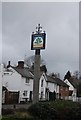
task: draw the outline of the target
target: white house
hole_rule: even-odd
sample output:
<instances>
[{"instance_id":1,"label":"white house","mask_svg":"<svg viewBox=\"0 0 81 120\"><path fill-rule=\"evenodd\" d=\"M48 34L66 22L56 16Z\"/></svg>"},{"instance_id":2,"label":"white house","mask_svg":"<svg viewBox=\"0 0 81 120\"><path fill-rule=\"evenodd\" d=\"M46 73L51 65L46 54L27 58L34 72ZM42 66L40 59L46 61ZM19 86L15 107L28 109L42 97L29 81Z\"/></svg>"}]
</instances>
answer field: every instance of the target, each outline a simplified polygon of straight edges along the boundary
<instances>
[{"instance_id":1,"label":"white house","mask_svg":"<svg viewBox=\"0 0 81 120\"><path fill-rule=\"evenodd\" d=\"M56 93L56 97L58 98L57 94L58 96L59 94L59 86L55 80L55 79L50 76L46 75L47 79L47 89L49 90L48 95L49 96L48 99L50 99L50 94L55 92Z\"/></svg>"},{"instance_id":2,"label":"white house","mask_svg":"<svg viewBox=\"0 0 81 120\"><path fill-rule=\"evenodd\" d=\"M24 63L23 61L19 61L18 64L18 66L14 67L10 65L10 62L8 66L6 66L8 67L4 69L3 74L3 87L7 88L6 89L3 93L4 93L3 98L3 103L19 103L23 102L32 101L33 99L33 85L34 77L33 73L29 68L25 67L24 68ZM59 97L60 85L59 81L63 82L64 81L60 80L60 78L58 83L56 78L55 80L53 77L49 76L43 71L40 72L39 87L39 100L51 100L51 97L54 97L52 98L53 100L55 96L54 96L55 94L58 99Z\"/></svg>"},{"instance_id":3,"label":"white house","mask_svg":"<svg viewBox=\"0 0 81 120\"><path fill-rule=\"evenodd\" d=\"M44 72L42 72L40 76L39 85L39 96L40 100L46 100L47 99L46 96L46 89L47 85L46 80L46 76Z\"/></svg>"},{"instance_id":4,"label":"white house","mask_svg":"<svg viewBox=\"0 0 81 120\"><path fill-rule=\"evenodd\" d=\"M51 95L54 96L54 91L56 94L59 93L59 87L54 79L48 75L44 73L43 73L41 77L40 78L40 84L39 91L41 92L38 92L42 94L39 94L44 96L40 96L44 99L42 100L51 100ZM54 98L53 97L53 99L54 99Z\"/></svg>"},{"instance_id":5,"label":"white house","mask_svg":"<svg viewBox=\"0 0 81 120\"><path fill-rule=\"evenodd\" d=\"M6 87L7 91L8 89L6 97L8 98L6 98L4 98L5 95L3 95L3 103L5 103L5 100L7 99L7 102L9 102L8 100L9 94L14 95L16 94L15 98L16 97L17 97L14 101L18 99L18 101L19 103L25 101L25 102L30 101L32 100L33 96L33 86L34 76L30 70L28 68L24 67L24 62L20 61L19 60L18 65L17 67L13 67L10 65L6 66L8 67L4 69L3 74L4 72L3 77L3 86ZM39 99L42 100L46 100L50 99L47 97L49 97L48 93L47 88L49 88L50 92L54 92L55 91L56 93L56 83L54 82L48 81L48 80L45 73L43 72L42 71L40 75L39 86Z\"/></svg>"},{"instance_id":6,"label":"white house","mask_svg":"<svg viewBox=\"0 0 81 120\"><path fill-rule=\"evenodd\" d=\"M9 101L8 102L9 94L12 96L11 98L13 98L13 94L16 97L14 101L16 100L16 103L17 102L19 103L25 101L25 102L30 101L33 99L33 82L34 76L32 72L30 72L30 70L28 68L24 67L24 63L23 61L19 61L18 64L18 66L17 67L13 67L10 65L6 66L8 67L4 69L3 74L4 72L3 77L3 86L6 87L7 91L6 90L6 95L3 95L3 102L4 104L6 99L8 103L9 102L11 101L12 103L12 99ZM57 92L57 85L55 81L51 78L48 77L50 76L47 76L43 71L40 73L39 88L39 99L42 100L49 100L49 92L55 92L53 91ZM6 97L8 98L4 98L4 96ZM18 99L18 102L17 100Z\"/></svg>"},{"instance_id":7,"label":"white house","mask_svg":"<svg viewBox=\"0 0 81 120\"><path fill-rule=\"evenodd\" d=\"M8 91L14 93L12 94L16 93L14 94L18 93L18 97L19 99L18 98L19 102L18 100L19 103L23 101L29 101L27 100L32 99L33 84L33 74L30 72L29 72L27 68L24 68L24 66L23 62L19 62L17 67L14 67L10 66L4 70L3 81L3 86L7 88Z\"/></svg>"},{"instance_id":8,"label":"white house","mask_svg":"<svg viewBox=\"0 0 81 120\"><path fill-rule=\"evenodd\" d=\"M79 80L77 79L73 76L68 79L65 79L64 81L68 86L69 84L69 99L75 101L77 101L77 87L79 84Z\"/></svg>"}]
</instances>

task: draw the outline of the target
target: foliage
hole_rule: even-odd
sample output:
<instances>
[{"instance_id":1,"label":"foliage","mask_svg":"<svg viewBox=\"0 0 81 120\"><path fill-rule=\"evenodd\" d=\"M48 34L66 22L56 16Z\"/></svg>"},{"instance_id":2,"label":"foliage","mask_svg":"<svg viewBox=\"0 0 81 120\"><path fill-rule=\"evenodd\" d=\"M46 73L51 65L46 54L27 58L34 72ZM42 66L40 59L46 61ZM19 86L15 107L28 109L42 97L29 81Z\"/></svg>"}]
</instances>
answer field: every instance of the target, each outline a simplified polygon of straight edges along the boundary
<instances>
[{"instance_id":1,"label":"foliage","mask_svg":"<svg viewBox=\"0 0 81 120\"><path fill-rule=\"evenodd\" d=\"M79 83L77 87L77 97L81 97L81 83Z\"/></svg>"},{"instance_id":2,"label":"foliage","mask_svg":"<svg viewBox=\"0 0 81 120\"><path fill-rule=\"evenodd\" d=\"M69 119L75 120L79 120L81 117L81 113L80 115L81 109L81 104L75 102L69 101L58 101L60 102L56 101L58 102L54 103L54 105L56 109L56 111L57 111L59 116L58 120L71 120Z\"/></svg>"},{"instance_id":3,"label":"foliage","mask_svg":"<svg viewBox=\"0 0 81 120\"><path fill-rule=\"evenodd\" d=\"M69 70L64 77L64 81L65 79L69 79L71 76L71 74Z\"/></svg>"},{"instance_id":4,"label":"foliage","mask_svg":"<svg viewBox=\"0 0 81 120\"><path fill-rule=\"evenodd\" d=\"M2 115L5 115L14 114L14 110L12 109L2 109Z\"/></svg>"},{"instance_id":5,"label":"foliage","mask_svg":"<svg viewBox=\"0 0 81 120\"><path fill-rule=\"evenodd\" d=\"M40 68L40 70L45 72L46 74L47 70L46 65L42 65Z\"/></svg>"},{"instance_id":6,"label":"foliage","mask_svg":"<svg viewBox=\"0 0 81 120\"><path fill-rule=\"evenodd\" d=\"M31 105L28 109L29 110L25 109L22 109L16 110L10 113L14 113L11 115L9 115L10 109L9 112L6 111L6 115L8 113L8 115L7 115L2 118L2 120L80 120L81 118L81 104L79 103L74 102L70 101L58 100L54 101L48 102L39 102Z\"/></svg>"},{"instance_id":7,"label":"foliage","mask_svg":"<svg viewBox=\"0 0 81 120\"><path fill-rule=\"evenodd\" d=\"M50 76L56 78L60 78L60 73L53 73L49 74Z\"/></svg>"},{"instance_id":8,"label":"foliage","mask_svg":"<svg viewBox=\"0 0 81 120\"><path fill-rule=\"evenodd\" d=\"M35 56L33 55L34 56L26 57L26 55L24 61L26 65L30 68L34 65L34 62ZM40 65L43 65L41 66L46 65L46 63L44 59L42 57L40 60Z\"/></svg>"},{"instance_id":9,"label":"foliage","mask_svg":"<svg viewBox=\"0 0 81 120\"><path fill-rule=\"evenodd\" d=\"M2 117L2 120L34 120L34 118L28 114L27 113L27 109L26 112L18 112L19 110L14 113L16 114L7 115Z\"/></svg>"},{"instance_id":10,"label":"foliage","mask_svg":"<svg viewBox=\"0 0 81 120\"><path fill-rule=\"evenodd\" d=\"M2 120L36 120L32 118L25 118L27 117L22 118L21 116L21 118L19 117L9 116L5 116L7 117L3 117Z\"/></svg>"},{"instance_id":11,"label":"foliage","mask_svg":"<svg viewBox=\"0 0 81 120\"><path fill-rule=\"evenodd\" d=\"M81 104L70 101L57 101L53 102L39 103L34 104L30 107L28 111L29 111L29 114L30 112L32 116L36 117L40 120L71 120L69 119L76 120L80 120L81 116Z\"/></svg>"},{"instance_id":12,"label":"foliage","mask_svg":"<svg viewBox=\"0 0 81 120\"><path fill-rule=\"evenodd\" d=\"M37 119L38 118L40 120L50 120L57 119L57 113L55 109L50 103L51 102L40 102L35 104L34 104L31 106L30 107L28 110L29 113Z\"/></svg>"}]
</instances>

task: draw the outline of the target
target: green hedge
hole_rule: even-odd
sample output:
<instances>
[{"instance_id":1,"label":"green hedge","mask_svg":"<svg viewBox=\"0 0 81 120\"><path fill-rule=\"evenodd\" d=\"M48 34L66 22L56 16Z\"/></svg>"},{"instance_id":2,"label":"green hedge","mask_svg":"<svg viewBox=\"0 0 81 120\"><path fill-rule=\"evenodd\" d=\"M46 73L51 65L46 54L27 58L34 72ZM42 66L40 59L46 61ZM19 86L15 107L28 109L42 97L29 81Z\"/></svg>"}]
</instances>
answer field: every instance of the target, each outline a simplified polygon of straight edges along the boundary
<instances>
[{"instance_id":1,"label":"green hedge","mask_svg":"<svg viewBox=\"0 0 81 120\"><path fill-rule=\"evenodd\" d=\"M14 110L12 109L2 109L2 115L7 115L14 114Z\"/></svg>"},{"instance_id":2,"label":"green hedge","mask_svg":"<svg viewBox=\"0 0 81 120\"><path fill-rule=\"evenodd\" d=\"M33 118L38 118L38 120L81 120L81 104L70 101L56 101L54 102L49 102L43 103L45 102L40 103L42 102L34 104L33 104L28 110L31 115L35 117Z\"/></svg>"},{"instance_id":3,"label":"green hedge","mask_svg":"<svg viewBox=\"0 0 81 120\"><path fill-rule=\"evenodd\" d=\"M3 117L2 120L36 120L32 118L24 118L20 117L22 118L14 117L15 116L9 117L10 116L7 117Z\"/></svg>"},{"instance_id":4,"label":"green hedge","mask_svg":"<svg viewBox=\"0 0 81 120\"><path fill-rule=\"evenodd\" d=\"M8 111L6 111L6 117L5 115L2 119L3 120L81 120L81 104L79 103L74 102L70 101L66 101L60 100L61 101L47 102L39 102L35 104L33 104L27 109L29 110L23 109L22 109L15 111L11 110L11 113L10 110ZM9 111L11 114L13 115L9 115ZM5 112L3 109L4 113L5 113Z\"/></svg>"},{"instance_id":5,"label":"green hedge","mask_svg":"<svg viewBox=\"0 0 81 120\"><path fill-rule=\"evenodd\" d=\"M57 115L58 117L57 112L55 109L55 108L50 105L48 104L50 103L45 102L47 103L41 102L43 103L37 103L32 105L28 110L29 113L33 116L35 116L33 117L37 119L38 117L38 120L53 120L57 119Z\"/></svg>"}]
</instances>

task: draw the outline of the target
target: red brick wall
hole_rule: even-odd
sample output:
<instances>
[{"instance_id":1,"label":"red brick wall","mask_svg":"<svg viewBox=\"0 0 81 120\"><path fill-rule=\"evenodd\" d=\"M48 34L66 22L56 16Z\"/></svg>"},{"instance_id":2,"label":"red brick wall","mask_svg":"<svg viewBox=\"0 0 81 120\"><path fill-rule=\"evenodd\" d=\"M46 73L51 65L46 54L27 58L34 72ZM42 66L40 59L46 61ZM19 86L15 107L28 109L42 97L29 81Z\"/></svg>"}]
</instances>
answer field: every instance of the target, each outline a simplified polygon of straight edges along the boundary
<instances>
[{"instance_id":1,"label":"red brick wall","mask_svg":"<svg viewBox=\"0 0 81 120\"><path fill-rule=\"evenodd\" d=\"M62 99L63 98L66 99L64 98L69 96L69 88L67 87L60 86L59 89L59 93Z\"/></svg>"}]
</instances>

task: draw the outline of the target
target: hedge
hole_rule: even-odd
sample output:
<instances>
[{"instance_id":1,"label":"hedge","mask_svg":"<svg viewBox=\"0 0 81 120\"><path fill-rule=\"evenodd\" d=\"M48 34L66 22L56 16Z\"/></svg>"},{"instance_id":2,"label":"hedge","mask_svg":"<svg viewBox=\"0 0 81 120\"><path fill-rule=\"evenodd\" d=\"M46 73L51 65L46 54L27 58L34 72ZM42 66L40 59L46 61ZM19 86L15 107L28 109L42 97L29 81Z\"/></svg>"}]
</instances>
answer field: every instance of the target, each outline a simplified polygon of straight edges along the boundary
<instances>
[{"instance_id":1,"label":"hedge","mask_svg":"<svg viewBox=\"0 0 81 120\"><path fill-rule=\"evenodd\" d=\"M40 103L42 102L34 104L28 109L28 112L33 116L35 117L33 118L38 118L38 120L80 120L81 118L81 105L80 103L76 103L71 101L57 101L55 102L46 102L46 103L44 102Z\"/></svg>"},{"instance_id":2,"label":"hedge","mask_svg":"<svg viewBox=\"0 0 81 120\"><path fill-rule=\"evenodd\" d=\"M66 101L60 100L61 101L47 102L39 102L31 105L28 109L29 110L25 109L20 109L15 111L13 110L9 111L11 110L8 109L4 111L3 109L3 113L5 114L3 118L1 119L4 120L81 120L81 103L78 103L70 101Z\"/></svg>"}]
</instances>

